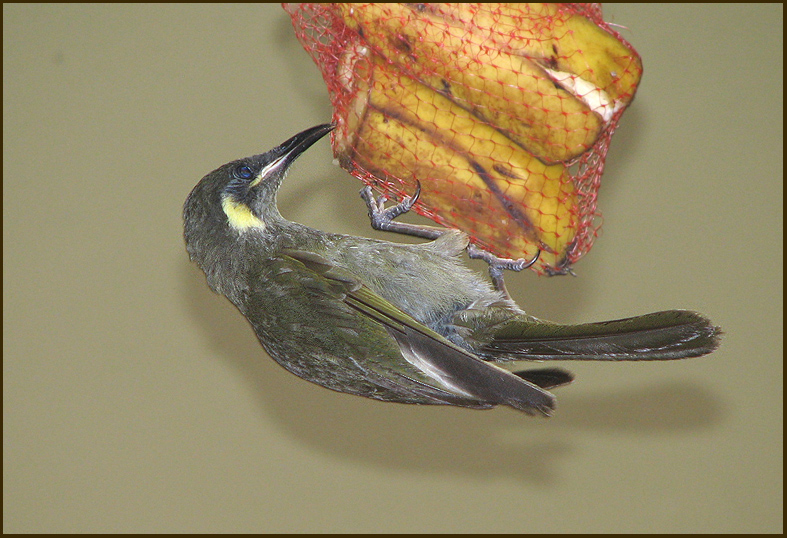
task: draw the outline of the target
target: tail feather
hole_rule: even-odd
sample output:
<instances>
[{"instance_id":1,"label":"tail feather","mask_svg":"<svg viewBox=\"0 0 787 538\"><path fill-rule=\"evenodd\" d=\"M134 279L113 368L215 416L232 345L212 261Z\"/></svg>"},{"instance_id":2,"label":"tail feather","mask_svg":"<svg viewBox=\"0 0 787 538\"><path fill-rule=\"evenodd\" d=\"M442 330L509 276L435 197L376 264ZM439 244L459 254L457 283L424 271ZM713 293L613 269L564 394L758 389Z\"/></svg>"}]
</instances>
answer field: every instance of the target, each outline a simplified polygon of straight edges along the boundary
<instances>
[{"instance_id":1,"label":"tail feather","mask_svg":"<svg viewBox=\"0 0 787 538\"><path fill-rule=\"evenodd\" d=\"M575 325L563 325L539 322L533 322L531 318L516 319L504 324L478 351L483 357L494 360L667 360L701 356L710 353L719 346L721 330L700 314L691 311L671 310L625 319L604 322Z\"/></svg>"},{"instance_id":2,"label":"tail feather","mask_svg":"<svg viewBox=\"0 0 787 538\"><path fill-rule=\"evenodd\" d=\"M574 378L573 374L564 370L557 368L542 368L520 371L512 371L513 374L543 389L548 390L565 385L570 384Z\"/></svg>"}]
</instances>

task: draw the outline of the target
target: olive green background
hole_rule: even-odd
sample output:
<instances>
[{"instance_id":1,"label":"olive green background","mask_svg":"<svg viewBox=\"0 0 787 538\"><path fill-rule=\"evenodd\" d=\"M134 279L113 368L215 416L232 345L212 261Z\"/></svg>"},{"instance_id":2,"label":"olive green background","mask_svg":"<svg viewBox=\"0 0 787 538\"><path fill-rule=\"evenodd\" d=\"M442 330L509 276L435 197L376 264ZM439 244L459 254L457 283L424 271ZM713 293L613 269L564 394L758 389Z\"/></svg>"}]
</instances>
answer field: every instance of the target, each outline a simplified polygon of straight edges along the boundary
<instances>
[{"instance_id":1,"label":"olive green background","mask_svg":"<svg viewBox=\"0 0 787 538\"><path fill-rule=\"evenodd\" d=\"M692 308L707 314L726 331L721 349L709 357L677 362L634 364L566 364L578 375L575 385L557 390L559 406L554 419L533 419L509 409L485 411L386 404L331 392L289 375L265 355L245 321L226 300L213 294L183 249L180 211L186 195L203 175L226 161L267 150L303 128L330 120L330 108L320 74L295 39L286 13L277 5L5 5L3 9L3 352L3 515L5 532L340 531L496 532L781 531L783 524L783 9L781 5L608 5L605 12L644 57L645 77L613 143L599 201L605 216L602 235L571 277L541 278L532 273L508 276L509 288L532 314L562 322L595 321L670 308ZM283 215L330 231L387 237L370 230L355 180L331 164L329 144L322 140L299 161L280 193Z\"/></svg>"}]
</instances>

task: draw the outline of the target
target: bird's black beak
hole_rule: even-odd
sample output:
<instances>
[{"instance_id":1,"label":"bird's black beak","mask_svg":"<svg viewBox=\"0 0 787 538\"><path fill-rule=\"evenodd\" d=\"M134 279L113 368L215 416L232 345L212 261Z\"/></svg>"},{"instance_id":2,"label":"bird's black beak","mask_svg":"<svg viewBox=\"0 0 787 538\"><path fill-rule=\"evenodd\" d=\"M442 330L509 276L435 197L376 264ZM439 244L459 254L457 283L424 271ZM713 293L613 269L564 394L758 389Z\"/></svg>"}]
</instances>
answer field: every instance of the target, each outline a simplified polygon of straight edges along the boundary
<instances>
[{"instance_id":1,"label":"bird's black beak","mask_svg":"<svg viewBox=\"0 0 787 538\"><path fill-rule=\"evenodd\" d=\"M276 172L282 173L305 151L311 146L335 128L335 124L323 124L305 130L292 137L269 152L274 157L269 164L265 166L261 174L262 177L267 177Z\"/></svg>"}]
</instances>

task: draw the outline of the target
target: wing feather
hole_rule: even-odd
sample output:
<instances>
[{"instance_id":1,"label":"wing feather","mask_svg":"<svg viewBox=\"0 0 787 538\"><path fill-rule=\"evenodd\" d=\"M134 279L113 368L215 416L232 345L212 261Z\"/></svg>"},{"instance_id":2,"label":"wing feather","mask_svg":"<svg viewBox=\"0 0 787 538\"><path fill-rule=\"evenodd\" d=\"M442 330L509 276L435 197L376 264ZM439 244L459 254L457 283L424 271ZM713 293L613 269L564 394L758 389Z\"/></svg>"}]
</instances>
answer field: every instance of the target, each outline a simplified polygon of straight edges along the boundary
<instances>
[{"instance_id":1,"label":"wing feather","mask_svg":"<svg viewBox=\"0 0 787 538\"><path fill-rule=\"evenodd\" d=\"M370 362L362 366L378 376L377 382L385 385L405 383L409 390L416 391L442 402L475 407L486 407L497 404L505 404L528 413L539 412L549 416L555 406L555 397L523 376L517 375L483 360L441 336L396 307L363 284L350 272L311 252L289 250L284 252L286 256L301 263L305 269L343 287L341 303L359 313L364 318L384 327L388 337L398 346L399 354L388 364Z\"/></svg>"}]
</instances>

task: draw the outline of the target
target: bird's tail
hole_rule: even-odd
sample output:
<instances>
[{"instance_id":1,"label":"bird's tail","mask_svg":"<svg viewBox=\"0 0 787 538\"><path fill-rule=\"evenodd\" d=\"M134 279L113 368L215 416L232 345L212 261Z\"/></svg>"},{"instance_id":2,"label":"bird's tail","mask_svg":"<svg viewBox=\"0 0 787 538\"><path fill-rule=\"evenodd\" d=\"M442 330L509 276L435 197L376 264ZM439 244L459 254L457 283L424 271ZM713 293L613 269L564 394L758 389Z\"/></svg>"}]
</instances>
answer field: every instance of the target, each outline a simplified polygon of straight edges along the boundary
<instances>
[{"instance_id":1,"label":"bird's tail","mask_svg":"<svg viewBox=\"0 0 787 538\"><path fill-rule=\"evenodd\" d=\"M529 360L667 360L701 356L710 353L719 346L721 330L703 316L695 312L679 310L670 310L624 319L605 322L571 325L537 322L526 316L514 318L500 325L477 351L486 359L496 361Z\"/></svg>"}]
</instances>

